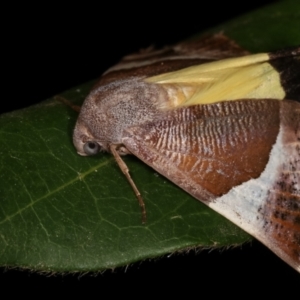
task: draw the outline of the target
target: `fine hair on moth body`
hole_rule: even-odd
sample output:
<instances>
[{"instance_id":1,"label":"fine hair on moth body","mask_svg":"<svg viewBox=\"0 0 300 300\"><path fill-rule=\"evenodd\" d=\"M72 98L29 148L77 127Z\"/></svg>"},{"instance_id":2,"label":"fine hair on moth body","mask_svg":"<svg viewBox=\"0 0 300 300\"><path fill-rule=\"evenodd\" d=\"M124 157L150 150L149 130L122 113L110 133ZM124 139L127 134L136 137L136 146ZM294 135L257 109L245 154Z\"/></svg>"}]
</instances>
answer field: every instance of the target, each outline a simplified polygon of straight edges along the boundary
<instances>
[{"instance_id":1,"label":"fine hair on moth body","mask_svg":"<svg viewBox=\"0 0 300 300\"><path fill-rule=\"evenodd\" d=\"M197 199L204 203L258 239L296 270L300 271L300 75L300 46L269 53L250 54L224 35L216 34L162 49L126 57L118 64L105 72L83 103L74 131L73 141L78 153L83 156L96 154L102 150L111 153L134 190L142 210L142 221L146 223L146 210L141 194L130 176L129 171L121 156L129 154L134 155Z\"/></svg>"}]
</instances>

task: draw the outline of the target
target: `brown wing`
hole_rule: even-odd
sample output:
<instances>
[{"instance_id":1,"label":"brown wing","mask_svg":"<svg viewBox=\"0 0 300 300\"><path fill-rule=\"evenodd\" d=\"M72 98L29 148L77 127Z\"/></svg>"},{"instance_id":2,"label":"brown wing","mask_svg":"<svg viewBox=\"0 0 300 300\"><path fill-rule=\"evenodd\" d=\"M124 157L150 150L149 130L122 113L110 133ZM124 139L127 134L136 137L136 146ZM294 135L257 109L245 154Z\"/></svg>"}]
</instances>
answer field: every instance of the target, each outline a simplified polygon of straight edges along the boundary
<instances>
[{"instance_id":1,"label":"brown wing","mask_svg":"<svg viewBox=\"0 0 300 300\"><path fill-rule=\"evenodd\" d=\"M268 160L270 151L276 140L279 129L279 101L242 100L231 102L222 102L212 105L198 105L166 112L150 123L128 129L124 139L124 144L132 153L190 193L203 201L208 201L227 193L232 188L252 178L258 177L264 169Z\"/></svg>"},{"instance_id":2,"label":"brown wing","mask_svg":"<svg viewBox=\"0 0 300 300\"><path fill-rule=\"evenodd\" d=\"M173 46L165 47L159 50L156 50L151 47L138 53L126 56L119 63L108 70L104 74L97 83L95 87L117 80L120 80L131 77L147 77L174 71L194 65L206 63L211 61L220 60L226 58L242 56L250 53L243 49L223 34L216 34L214 35L202 36L202 37L194 40L183 42Z\"/></svg>"},{"instance_id":3,"label":"brown wing","mask_svg":"<svg viewBox=\"0 0 300 300\"><path fill-rule=\"evenodd\" d=\"M167 112L158 116L156 120L138 127L132 127L125 132L123 143L129 151L192 195L205 203L251 234L259 239L284 260L299 271L300 267L300 160L300 106L297 102L269 100L240 100L242 101L224 102L211 105L193 106Z\"/></svg>"}]
</instances>

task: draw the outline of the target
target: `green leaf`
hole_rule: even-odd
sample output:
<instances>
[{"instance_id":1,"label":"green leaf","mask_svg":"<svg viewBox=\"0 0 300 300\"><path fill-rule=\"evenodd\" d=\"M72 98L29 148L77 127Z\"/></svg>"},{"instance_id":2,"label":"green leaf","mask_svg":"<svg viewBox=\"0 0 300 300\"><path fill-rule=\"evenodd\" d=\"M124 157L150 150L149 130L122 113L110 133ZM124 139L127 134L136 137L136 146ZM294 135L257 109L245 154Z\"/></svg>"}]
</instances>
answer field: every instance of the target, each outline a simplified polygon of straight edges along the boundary
<instances>
[{"instance_id":1,"label":"green leaf","mask_svg":"<svg viewBox=\"0 0 300 300\"><path fill-rule=\"evenodd\" d=\"M218 26L211 31L215 32L219 32L221 31L235 40L246 49L252 51L253 53L260 52L272 51L291 46L295 46L300 44L300 34L299 30L300 22L300 3L292 0L284 0L269 6L263 7L256 11L239 17L223 25Z\"/></svg>"},{"instance_id":2,"label":"green leaf","mask_svg":"<svg viewBox=\"0 0 300 300\"><path fill-rule=\"evenodd\" d=\"M124 157L133 179L143 195L147 210L147 224L142 226L140 210L133 191L111 156L104 153L95 157L79 157L72 144L72 131L78 114L62 103L54 99L50 99L38 105L0 116L1 161L0 182L1 201L0 208L0 266L15 266L44 271L96 271L128 264L139 260L193 247L221 247L241 244L249 240L250 236L196 200L134 157ZM300 44L300 15L300 5L292 1L284 1L232 21L212 30L216 32L222 31L251 51L267 51ZM66 99L81 104L93 84L89 83L62 94Z\"/></svg>"}]
</instances>

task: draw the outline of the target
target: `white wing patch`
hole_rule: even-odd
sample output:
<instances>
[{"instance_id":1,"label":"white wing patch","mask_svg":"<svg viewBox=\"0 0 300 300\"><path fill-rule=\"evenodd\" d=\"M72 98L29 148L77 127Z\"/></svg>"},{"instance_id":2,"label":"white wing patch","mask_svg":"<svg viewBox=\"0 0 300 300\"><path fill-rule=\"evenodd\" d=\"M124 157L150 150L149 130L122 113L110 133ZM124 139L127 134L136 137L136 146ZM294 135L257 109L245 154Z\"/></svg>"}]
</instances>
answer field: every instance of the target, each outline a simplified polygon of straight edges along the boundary
<instances>
[{"instance_id":1,"label":"white wing patch","mask_svg":"<svg viewBox=\"0 0 300 300\"><path fill-rule=\"evenodd\" d=\"M258 239L268 247L281 258L300 272L300 252L299 245L295 247L298 254L290 254L285 251L280 243L276 238L276 223L267 217L271 216L265 211L264 206L270 206L270 200L275 207L278 203L274 202L274 196L285 193L274 189L280 181L283 174L290 174L287 180L293 179L293 195L283 201L278 208L280 212L284 206L284 201L290 201L293 205L295 209L291 213L293 219L300 215L299 211L300 207L300 143L296 133L293 140L288 143L283 143L286 133L281 125L279 134L270 154L269 162L259 178L251 180L231 189L227 194L220 197L207 205ZM289 239L293 240L295 235L300 234L292 230L298 231L297 227L291 228L283 228L281 229L285 237L287 248L290 248ZM281 223L284 227L284 222Z\"/></svg>"}]
</instances>

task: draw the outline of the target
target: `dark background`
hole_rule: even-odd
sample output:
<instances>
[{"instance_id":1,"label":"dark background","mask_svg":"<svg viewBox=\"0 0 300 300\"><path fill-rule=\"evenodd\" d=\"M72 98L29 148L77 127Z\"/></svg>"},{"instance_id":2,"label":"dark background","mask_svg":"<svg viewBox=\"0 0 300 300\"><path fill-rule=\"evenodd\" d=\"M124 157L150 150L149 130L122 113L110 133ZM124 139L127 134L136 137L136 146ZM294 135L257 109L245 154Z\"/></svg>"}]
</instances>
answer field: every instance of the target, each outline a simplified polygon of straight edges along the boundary
<instances>
[{"instance_id":1,"label":"dark background","mask_svg":"<svg viewBox=\"0 0 300 300\"><path fill-rule=\"evenodd\" d=\"M2 29L2 72L4 79L2 87L1 112L6 112L31 105L80 84L98 77L106 69L120 60L122 56L152 45L159 46L171 44L242 14L276 1L261 0L241 3L238 7L228 2L221 4L203 2L204 7L200 9L187 1L183 2L181 6L165 8L144 1L137 12L125 4L121 7L116 3L93 6L83 5L66 9L58 6L28 6L13 8L5 13L10 20ZM99 292L109 291L112 295L122 287L124 294L130 293L138 295L140 286L147 293L159 286L171 292L177 289L199 290L209 291L212 296L221 288L224 294L238 295L242 286L244 294L260 289L271 294L284 288L286 296L293 291L299 290L300 275L255 240L254 242L241 248L219 251L207 251L179 254L134 264L126 268L120 268L112 272L107 270L104 274L79 276L79 274L47 276L27 271L0 268L0 283L2 288L7 284L26 284L29 289L37 284L47 287L68 286L75 288L86 286L99 289Z\"/></svg>"}]
</instances>

